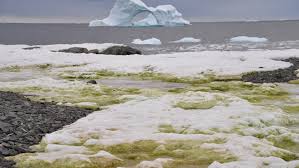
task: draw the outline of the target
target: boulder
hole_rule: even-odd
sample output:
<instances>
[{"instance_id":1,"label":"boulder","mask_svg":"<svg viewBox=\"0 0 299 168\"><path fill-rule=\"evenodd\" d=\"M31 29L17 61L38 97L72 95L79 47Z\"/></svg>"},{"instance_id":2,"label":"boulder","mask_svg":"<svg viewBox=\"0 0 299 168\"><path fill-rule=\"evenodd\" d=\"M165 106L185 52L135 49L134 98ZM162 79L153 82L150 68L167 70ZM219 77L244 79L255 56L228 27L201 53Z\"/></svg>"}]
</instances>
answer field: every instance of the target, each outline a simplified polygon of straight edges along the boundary
<instances>
[{"instance_id":1,"label":"boulder","mask_svg":"<svg viewBox=\"0 0 299 168\"><path fill-rule=\"evenodd\" d=\"M97 81L95 80L90 80L86 83L89 84L97 84Z\"/></svg>"},{"instance_id":2,"label":"boulder","mask_svg":"<svg viewBox=\"0 0 299 168\"><path fill-rule=\"evenodd\" d=\"M88 49L80 47L72 47L72 48L60 50L58 52L73 53L89 53Z\"/></svg>"},{"instance_id":3,"label":"boulder","mask_svg":"<svg viewBox=\"0 0 299 168\"><path fill-rule=\"evenodd\" d=\"M33 46L35 47L29 47L23 48L23 50L27 50L40 49L42 47Z\"/></svg>"},{"instance_id":4,"label":"boulder","mask_svg":"<svg viewBox=\"0 0 299 168\"><path fill-rule=\"evenodd\" d=\"M133 47L125 46L112 46L101 52L100 53L100 54L111 55L132 55L136 54L140 55L143 53L140 50L132 48Z\"/></svg>"}]
</instances>

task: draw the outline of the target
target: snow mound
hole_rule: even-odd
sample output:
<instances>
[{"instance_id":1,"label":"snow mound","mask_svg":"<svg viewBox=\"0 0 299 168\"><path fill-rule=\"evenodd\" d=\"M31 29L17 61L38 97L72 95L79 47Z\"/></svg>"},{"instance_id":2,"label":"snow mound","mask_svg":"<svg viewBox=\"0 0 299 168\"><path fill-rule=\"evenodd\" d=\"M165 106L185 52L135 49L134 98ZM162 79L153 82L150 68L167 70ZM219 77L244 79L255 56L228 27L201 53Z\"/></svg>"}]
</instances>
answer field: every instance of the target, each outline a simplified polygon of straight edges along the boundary
<instances>
[{"instance_id":1,"label":"snow mound","mask_svg":"<svg viewBox=\"0 0 299 168\"><path fill-rule=\"evenodd\" d=\"M259 43L263 43L268 41L268 39L263 37L256 37L240 36L236 36L238 37L234 37L230 39L230 42L244 42Z\"/></svg>"},{"instance_id":2,"label":"snow mound","mask_svg":"<svg viewBox=\"0 0 299 168\"><path fill-rule=\"evenodd\" d=\"M89 26L93 27L96 26L175 26L188 25L191 23L183 18L181 13L177 11L175 7L171 5L163 5L155 7L149 7L144 3L140 0L117 0L108 17L102 20L94 20L90 22ZM142 13L148 13L147 17L141 21L133 22L134 17Z\"/></svg>"},{"instance_id":3,"label":"snow mound","mask_svg":"<svg viewBox=\"0 0 299 168\"><path fill-rule=\"evenodd\" d=\"M200 39L196 39L192 37L185 37L181 39L176 41L172 41L171 43L198 43L202 41Z\"/></svg>"},{"instance_id":4,"label":"snow mound","mask_svg":"<svg viewBox=\"0 0 299 168\"><path fill-rule=\"evenodd\" d=\"M161 45L162 43L159 39L155 38L152 38L144 40L138 39L133 40L132 44L133 42L133 44L142 45Z\"/></svg>"}]
</instances>

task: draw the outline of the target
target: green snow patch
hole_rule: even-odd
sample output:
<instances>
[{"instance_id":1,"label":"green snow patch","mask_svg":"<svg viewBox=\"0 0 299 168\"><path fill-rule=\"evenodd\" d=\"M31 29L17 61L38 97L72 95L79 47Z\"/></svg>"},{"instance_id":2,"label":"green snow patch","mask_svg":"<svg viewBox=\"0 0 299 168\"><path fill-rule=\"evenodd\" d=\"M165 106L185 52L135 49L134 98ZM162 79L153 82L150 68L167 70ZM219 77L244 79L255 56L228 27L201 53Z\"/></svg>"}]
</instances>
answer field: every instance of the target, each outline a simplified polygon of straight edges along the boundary
<instances>
[{"instance_id":1,"label":"green snow patch","mask_svg":"<svg viewBox=\"0 0 299 168\"><path fill-rule=\"evenodd\" d=\"M168 91L171 93L182 93L192 91L196 91L220 93L228 93L246 100L252 103L258 104L267 101L287 100L291 97L289 97L289 93L284 90L277 85L275 84L255 84L247 82L235 81L215 81L211 82L193 85L185 88L171 89Z\"/></svg>"},{"instance_id":2,"label":"green snow patch","mask_svg":"<svg viewBox=\"0 0 299 168\"><path fill-rule=\"evenodd\" d=\"M280 136L269 136L267 139L272 142L275 147L277 147L290 151L290 152L299 153L299 143L293 140L295 139L290 135L282 135ZM299 159L299 155L298 154L297 159Z\"/></svg>"},{"instance_id":3,"label":"green snow patch","mask_svg":"<svg viewBox=\"0 0 299 168\"><path fill-rule=\"evenodd\" d=\"M131 143L126 143L107 146L102 145L86 146L89 152L85 154L67 154L60 157L54 156L56 159L52 161L46 161L48 160L47 153L26 154L22 154L15 156L9 158L17 162L17 168L59 168L63 167L70 168L115 168L120 166L125 167L133 167L145 160L154 160L158 158L170 158L174 160L164 168L205 167L207 167L215 161L222 163L231 162L237 159L229 153L217 151L210 149L201 148L201 145L205 142L194 140L168 140L164 142L158 142L151 140L142 140ZM109 158L98 157L96 154L102 151L106 151L115 157L107 157ZM211 141L207 143L217 143L221 144L226 142L224 140L216 139L215 141ZM49 153L49 158L58 151L52 151L55 153ZM81 159L86 157L90 160ZM42 154L42 158L38 157ZM47 158L46 160L41 159L43 158Z\"/></svg>"},{"instance_id":4,"label":"green snow patch","mask_svg":"<svg viewBox=\"0 0 299 168\"><path fill-rule=\"evenodd\" d=\"M188 130L190 126L183 126L179 128L176 128L171 125L167 124L163 124L159 125L159 132L164 133L168 133L183 134L188 134Z\"/></svg>"},{"instance_id":5,"label":"green snow patch","mask_svg":"<svg viewBox=\"0 0 299 168\"><path fill-rule=\"evenodd\" d=\"M42 64L26 65L24 66L14 65L0 68L0 72L20 72L24 70L28 70L43 71L49 71L49 72L54 69L65 68L71 68L83 66L88 64L79 64L61 65L57 65L45 63L46 64Z\"/></svg>"},{"instance_id":6,"label":"green snow patch","mask_svg":"<svg viewBox=\"0 0 299 168\"><path fill-rule=\"evenodd\" d=\"M118 72L106 70L84 72L70 71L65 71L59 74L60 77L64 79L75 80L73 79L81 80L85 80L109 78L117 78L124 77L135 80L156 80L164 82L180 83L193 84L198 84L210 82L214 80L215 79L215 75L210 73L205 74L201 74L196 77L178 77L174 75L165 73L161 73L148 71L144 71L139 73L132 73Z\"/></svg>"},{"instance_id":7,"label":"green snow patch","mask_svg":"<svg viewBox=\"0 0 299 168\"><path fill-rule=\"evenodd\" d=\"M0 90L5 91L10 91L27 94L34 95L29 97L32 101L47 102L56 102L60 105L76 106L88 109L95 110L102 108L100 107L116 104L123 103L130 99L121 96L128 95L137 95L142 93L139 89L131 88L112 88L107 86L93 85L89 85L84 84L73 87L62 88L50 87L40 87L36 86L28 87L23 87L1 88Z\"/></svg>"},{"instance_id":8,"label":"green snow patch","mask_svg":"<svg viewBox=\"0 0 299 168\"><path fill-rule=\"evenodd\" d=\"M203 143L202 142L193 140L180 140L167 141L164 143L159 143L155 141L149 140L145 140L132 143L127 143L109 146L90 146L91 149L96 151L100 150L104 150L124 160L125 164L121 166L129 167L133 166L144 160L153 160L159 158L171 158L175 161L171 164L171 168L181 168L190 166L203 167L208 167L212 162L217 161L222 163L229 162L236 160L236 158L230 154L221 152L216 152L212 150L208 149L204 149L199 146Z\"/></svg>"},{"instance_id":9,"label":"green snow patch","mask_svg":"<svg viewBox=\"0 0 299 168\"><path fill-rule=\"evenodd\" d=\"M205 101L193 102L179 102L174 106L180 108L187 110L202 109L210 109L216 106L217 105L217 101L215 100L203 100Z\"/></svg>"},{"instance_id":10,"label":"green snow patch","mask_svg":"<svg viewBox=\"0 0 299 168\"><path fill-rule=\"evenodd\" d=\"M286 105L282 107L283 110L288 113L299 113L299 105Z\"/></svg>"},{"instance_id":11,"label":"green snow patch","mask_svg":"<svg viewBox=\"0 0 299 168\"><path fill-rule=\"evenodd\" d=\"M291 84L299 84L299 79L295 80L292 80L287 83Z\"/></svg>"},{"instance_id":12,"label":"green snow patch","mask_svg":"<svg viewBox=\"0 0 299 168\"><path fill-rule=\"evenodd\" d=\"M262 101L269 100L277 100L284 99L288 98L288 93L278 86L274 84L255 84L244 82L238 82L232 81L234 82L213 82L208 84L207 87L208 87L213 91L228 92L233 94L234 95L249 101L249 102L254 103L261 103Z\"/></svg>"},{"instance_id":13,"label":"green snow patch","mask_svg":"<svg viewBox=\"0 0 299 168\"><path fill-rule=\"evenodd\" d=\"M202 92L196 91L198 92L190 92L192 91L182 94L183 97L179 98L175 103L174 107L179 108L186 110L195 110L200 109L204 110L206 109L210 109L218 105L221 105L228 106L230 102L230 98L222 94L218 93L210 94L205 93L207 92Z\"/></svg>"},{"instance_id":14,"label":"green snow patch","mask_svg":"<svg viewBox=\"0 0 299 168\"><path fill-rule=\"evenodd\" d=\"M0 72L20 72L21 71L21 67L17 65L13 65L15 66L11 66L0 68Z\"/></svg>"},{"instance_id":15,"label":"green snow patch","mask_svg":"<svg viewBox=\"0 0 299 168\"><path fill-rule=\"evenodd\" d=\"M272 152L271 156L272 154L272 156L280 158L286 161L291 161L298 160L299 158L297 154L291 152L281 151L274 151L276 152Z\"/></svg>"},{"instance_id":16,"label":"green snow patch","mask_svg":"<svg viewBox=\"0 0 299 168\"><path fill-rule=\"evenodd\" d=\"M76 159L76 154L73 154L72 158L63 158L50 162L44 160L34 159L35 156L36 158L36 154L22 154L9 158L17 163L16 166L18 168L115 168L122 165L122 160L111 158L109 158L94 156L89 157L87 161L83 159L81 160L78 158L83 157L79 154L77 154L77 158Z\"/></svg>"},{"instance_id":17,"label":"green snow patch","mask_svg":"<svg viewBox=\"0 0 299 168\"><path fill-rule=\"evenodd\" d=\"M216 132L214 131L219 132L219 130L214 130L213 128L208 130L191 129L190 127L192 126L188 126L174 127L173 125L167 124L161 124L160 126L159 124L158 130L159 132L164 133L182 134L196 134L211 135L215 133Z\"/></svg>"}]
</instances>

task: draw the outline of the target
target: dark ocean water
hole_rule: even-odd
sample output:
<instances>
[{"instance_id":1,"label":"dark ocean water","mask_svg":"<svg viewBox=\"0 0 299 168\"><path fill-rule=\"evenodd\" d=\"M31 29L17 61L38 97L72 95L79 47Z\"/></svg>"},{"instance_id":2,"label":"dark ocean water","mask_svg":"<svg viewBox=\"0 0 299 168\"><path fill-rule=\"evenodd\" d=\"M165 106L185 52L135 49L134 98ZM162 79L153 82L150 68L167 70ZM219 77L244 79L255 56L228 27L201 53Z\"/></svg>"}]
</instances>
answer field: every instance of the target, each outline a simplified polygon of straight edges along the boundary
<instances>
[{"instance_id":1,"label":"dark ocean water","mask_svg":"<svg viewBox=\"0 0 299 168\"><path fill-rule=\"evenodd\" d=\"M190 51L209 50L239 50L262 49L276 49L299 48L299 21L263 21L261 22L210 22L192 23L192 25L181 27L144 27L140 28L118 27L90 27L86 24L42 24L0 23L0 44L18 44L37 45L60 44L98 43L114 43L129 44L142 50L146 54L161 53ZM268 43L256 44L233 44L229 43L229 38L242 35L249 36L265 37L270 40ZM137 46L130 43L136 38L144 39L152 38L152 37L158 38L162 41L163 45L157 46L145 45ZM192 44L171 44L168 42L180 39L184 37L192 37L201 39L202 43Z\"/></svg>"},{"instance_id":2,"label":"dark ocean water","mask_svg":"<svg viewBox=\"0 0 299 168\"><path fill-rule=\"evenodd\" d=\"M269 21L265 22L236 22L202 23L194 23L190 26L178 27L162 27L140 28L100 27L89 28L87 24L14 24L4 23L0 24L0 44L20 44L37 45L73 43L104 43L108 42L115 43L122 43L126 44L131 43L133 39L139 38L144 39L154 37L161 39L162 42L167 43L167 42L177 40L184 37L193 37L202 39L203 43L222 43L234 36L246 35L249 36L259 36L268 38L271 42L282 41L290 41L299 40L299 21Z\"/></svg>"}]
</instances>

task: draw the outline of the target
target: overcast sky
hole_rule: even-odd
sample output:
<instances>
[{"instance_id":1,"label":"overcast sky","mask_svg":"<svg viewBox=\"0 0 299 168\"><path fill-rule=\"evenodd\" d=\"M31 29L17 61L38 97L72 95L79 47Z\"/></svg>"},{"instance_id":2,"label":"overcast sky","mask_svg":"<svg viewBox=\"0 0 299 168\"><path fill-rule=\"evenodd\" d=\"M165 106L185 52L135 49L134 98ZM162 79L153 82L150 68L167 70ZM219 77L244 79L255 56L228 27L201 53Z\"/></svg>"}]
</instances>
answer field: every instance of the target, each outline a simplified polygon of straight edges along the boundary
<instances>
[{"instance_id":1,"label":"overcast sky","mask_svg":"<svg viewBox=\"0 0 299 168\"><path fill-rule=\"evenodd\" d=\"M183 14L185 18L194 21L245 20L269 20L292 19L299 19L299 0L142 0L149 6L155 6L165 4L172 4ZM0 0L0 22L87 22L93 19L103 18L108 15L110 10L116 0Z\"/></svg>"}]
</instances>

